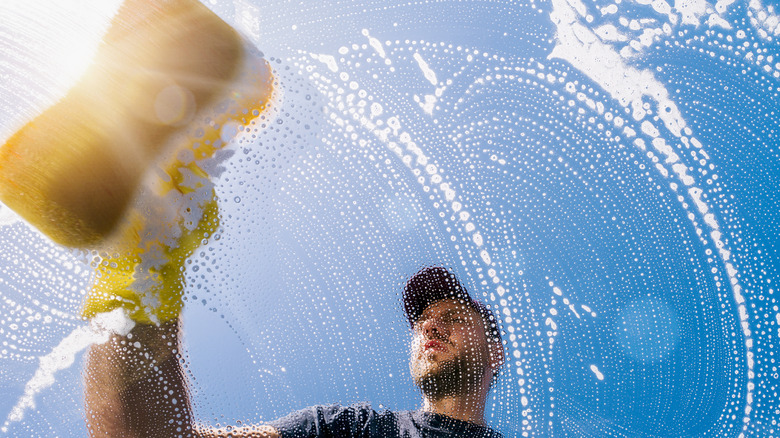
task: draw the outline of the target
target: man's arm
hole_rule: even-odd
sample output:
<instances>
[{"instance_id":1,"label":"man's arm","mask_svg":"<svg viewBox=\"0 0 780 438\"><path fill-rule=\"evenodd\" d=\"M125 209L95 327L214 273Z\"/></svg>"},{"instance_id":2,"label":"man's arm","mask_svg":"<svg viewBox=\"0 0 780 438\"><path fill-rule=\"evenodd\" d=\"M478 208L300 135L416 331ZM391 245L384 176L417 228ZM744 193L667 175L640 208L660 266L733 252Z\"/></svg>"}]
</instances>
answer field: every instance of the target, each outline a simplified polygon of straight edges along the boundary
<instances>
[{"instance_id":1,"label":"man's arm","mask_svg":"<svg viewBox=\"0 0 780 438\"><path fill-rule=\"evenodd\" d=\"M127 337L113 335L107 343L91 347L84 372L85 390L86 418L90 435L97 437L184 437L192 435L192 418L185 380L180 362L180 347L178 323L174 321L159 326L138 324Z\"/></svg>"},{"instance_id":2,"label":"man's arm","mask_svg":"<svg viewBox=\"0 0 780 438\"><path fill-rule=\"evenodd\" d=\"M133 437L154 438L191 437L217 438L222 437L251 437L274 438L278 437L277 431L271 426L252 426L237 428L210 429L198 427L193 421L190 397L182 365L181 345L179 335L180 328L178 322L169 322L159 326L138 324L127 337L114 335L107 343L91 347L84 373L86 416L89 433L93 437Z\"/></svg>"}]
</instances>

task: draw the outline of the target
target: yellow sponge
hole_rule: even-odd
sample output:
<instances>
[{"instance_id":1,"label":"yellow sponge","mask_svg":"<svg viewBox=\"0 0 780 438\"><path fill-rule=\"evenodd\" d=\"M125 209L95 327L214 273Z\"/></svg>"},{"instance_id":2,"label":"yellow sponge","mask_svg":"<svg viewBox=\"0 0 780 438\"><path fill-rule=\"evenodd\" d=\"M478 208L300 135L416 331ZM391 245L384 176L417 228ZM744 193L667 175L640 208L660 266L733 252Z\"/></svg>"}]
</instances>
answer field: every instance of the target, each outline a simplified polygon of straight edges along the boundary
<instances>
[{"instance_id":1,"label":"yellow sponge","mask_svg":"<svg viewBox=\"0 0 780 438\"><path fill-rule=\"evenodd\" d=\"M115 232L145 173L163 152L177 148L193 129L192 122L203 120L210 109L227 105L227 109L248 117L268 100L271 90L271 76L268 64L257 59L236 31L196 0L125 0L114 18L92 63L78 82L61 100L17 131L0 149L0 200L57 243L72 247L92 248Z\"/></svg>"},{"instance_id":2,"label":"yellow sponge","mask_svg":"<svg viewBox=\"0 0 780 438\"><path fill-rule=\"evenodd\" d=\"M175 319L181 311L185 260L219 228L218 200L205 165L233 136L266 109L273 92L273 78L269 64L227 24L195 0L125 0L84 77L59 102L19 130L0 149L0 200L53 240L66 246L109 251L97 268L95 281L82 309L86 318L121 307L137 322L157 324Z\"/></svg>"}]
</instances>

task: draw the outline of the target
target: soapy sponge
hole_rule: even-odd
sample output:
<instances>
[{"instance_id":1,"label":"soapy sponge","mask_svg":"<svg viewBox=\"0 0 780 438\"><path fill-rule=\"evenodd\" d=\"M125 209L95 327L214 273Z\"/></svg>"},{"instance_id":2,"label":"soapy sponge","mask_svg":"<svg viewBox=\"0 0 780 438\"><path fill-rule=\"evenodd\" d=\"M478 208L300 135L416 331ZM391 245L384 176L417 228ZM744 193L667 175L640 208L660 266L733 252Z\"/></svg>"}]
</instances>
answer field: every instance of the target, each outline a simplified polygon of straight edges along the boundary
<instances>
[{"instance_id":1,"label":"soapy sponge","mask_svg":"<svg viewBox=\"0 0 780 438\"><path fill-rule=\"evenodd\" d=\"M145 173L161 155L189 140L194 130L193 122L202 122L215 107L223 106L226 111L242 112L249 118L258 101L267 102L271 87L270 70L266 62L261 62L238 33L207 8L195 0L126 0L120 8L87 71L62 99L17 131L0 149L0 201L56 242L71 247L92 248L115 232Z\"/></svg>"},{"instance_id":2,"label":"soapy sponge","mask_svg":"<svg viewBox=\"0 0 780 438\"><path fill-rule=\"evenodd\" d=\"M215 167L219 150L268 107L273 92L273 76L269 65L255 48L207 8L194 0L126 0L113 20L91 66L77 84L61 100L16 132L0 149L0 200L55 242L75 248L97 249L102 255L91 290L82 311L86 318L121 307L137 322L157 324L175 319L181 311L185 261L219 226L218 200L208 170Z\"/></svg>"}]
</instances>

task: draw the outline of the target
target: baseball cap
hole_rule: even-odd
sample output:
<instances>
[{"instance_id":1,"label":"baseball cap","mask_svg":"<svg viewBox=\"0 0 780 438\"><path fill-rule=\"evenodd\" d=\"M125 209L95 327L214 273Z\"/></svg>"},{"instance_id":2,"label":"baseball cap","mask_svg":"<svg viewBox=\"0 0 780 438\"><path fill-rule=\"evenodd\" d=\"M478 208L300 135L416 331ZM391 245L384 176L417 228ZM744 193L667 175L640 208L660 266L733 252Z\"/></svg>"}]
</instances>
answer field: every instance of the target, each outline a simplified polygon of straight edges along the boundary
<instances>
[{"instance_id":1,"label":"baseball cap","mask_svg":"<svg viewBox=\"0 0 780 438\"><path fill-rule=\"evenodd\" d=\"M444 267L433 266L423 268L412 276L405 285L402 296L405 314L411 326L417 321L427 307L433 303L445 299L457 299L478 311L489 328L490 335L494 340L500 342L501 337L497 319L491 309L483 303L472 298L465 287L459 281L453 272Z\"/></svg>"}]
</instances>

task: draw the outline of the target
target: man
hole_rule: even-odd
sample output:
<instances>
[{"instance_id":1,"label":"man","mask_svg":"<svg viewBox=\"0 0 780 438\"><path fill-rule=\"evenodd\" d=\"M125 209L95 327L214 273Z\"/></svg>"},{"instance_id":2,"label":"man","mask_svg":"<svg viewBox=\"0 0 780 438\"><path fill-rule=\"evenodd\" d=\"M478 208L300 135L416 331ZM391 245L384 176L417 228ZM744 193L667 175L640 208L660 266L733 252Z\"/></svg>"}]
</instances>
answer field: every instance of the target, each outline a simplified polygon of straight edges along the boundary
<instances>
[{"instance_id":1,"label":"man","mask_svg":"<svg viewBox=\"0 0 780 438\"><path fill-rule=\"evenodd\" d=\"M411 346L410 371L423 396L422 410L416 411L375 411L366 405L338 406L317 406L302 410L266 425L214 430L205 430L194 425L180 359L177 322L160 325L140 324L126 337L116 336L107 343L92 348L85 373L87 417L90 432L93 436L132 437L338 437L356 436L373 437L438 437L450 436L473 437L500 437L499 433L487 427L484 417L486 397L503 363L504 351L497 323L493 314L484 304L474 300L451 272L442 267L429 267L418 272L407 282L403 294L404 309L413 332Z\"/></svg>"}]
</instances>

